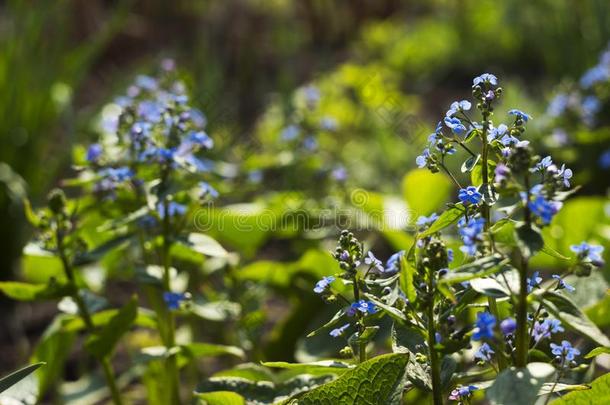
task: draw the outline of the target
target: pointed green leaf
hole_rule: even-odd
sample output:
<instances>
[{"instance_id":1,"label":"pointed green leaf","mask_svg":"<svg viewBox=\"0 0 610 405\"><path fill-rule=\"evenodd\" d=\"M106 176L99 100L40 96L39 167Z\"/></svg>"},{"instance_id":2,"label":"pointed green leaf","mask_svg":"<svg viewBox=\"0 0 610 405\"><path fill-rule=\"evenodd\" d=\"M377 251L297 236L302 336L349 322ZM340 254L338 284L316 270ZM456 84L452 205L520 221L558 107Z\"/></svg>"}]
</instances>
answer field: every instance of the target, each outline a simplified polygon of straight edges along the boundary
<instances>
[{"instance_id":1,"label":"pointed green leaf","mask_svg":"<svg viewBox=\"0 0 610 405\"><path fill-rule=\"evenodd\" d=\"M560 398L552 402L553 405L581 405L602 404L606 404L610 403L610 373L606 373L592 382L589 390L580 390L571 392Z\"/></svg>"},{"instance_id":2,"label":"pointed green leaf","mask_svg":"<svg viewBox=\"0 0 610 405\"><path fill-rule=\"evenodd\" d=\"M38 362L40 363L33 364L13 372L10 374L0 379L0 394L6 390L27 376L46 363L42 362Z\"/></svg>"},{"instance_id":3,"label":"pointed green leaf","mask_svg":"<svg viewBox=\"0 0 610 405\"><path fill-rule=\"evenodd\" d=\"M97 358L101 359L111 354L119 340L130 328L137 316L137 298L133 297L128 304L121 308L119 312L114 316L110 320L100 332L90 336L86 343L86 347L91 354Z\"/></svg>"},{"instance_id":4,"label":"pointed green leaf","mask_svg":"<svg viewBox=\"0 0 610 405\"><path fill-rule=\"evenodd\" d=\"M465 212L465 209L462 203L458 203L443 212L429 228L425 231L419 234L418 233L418 238L423 238L429 236L442 230L456 222L462 217Z\"/></svg>"},{"instance_id":5,"label":"pointed green leaf","mask_svg":"<svg viewBox=\"0 0 610 405\"><path fill-rule=\"evenodd\" d=\"M196 393L195 396L197 398L205 405L245 405L246 403L244 398L240 395L236 393L228 391L215 391L217 392L200 393Z\"/></svg>"},{"instance_id":6,"label":"pointed green leaf","mask_svg":"<svg viewBox=\"0 0 610 405\"><path fill-rule=\"evenodd\" d=\"M408 354L385 354L374 358L361 364L354 369L346 372L336 380L296 396L285 402L293 405L346 404L373 405L382 404L387 405L400 404L405 380L406 365L408 360Z\"/></svg>"}]
</instances>

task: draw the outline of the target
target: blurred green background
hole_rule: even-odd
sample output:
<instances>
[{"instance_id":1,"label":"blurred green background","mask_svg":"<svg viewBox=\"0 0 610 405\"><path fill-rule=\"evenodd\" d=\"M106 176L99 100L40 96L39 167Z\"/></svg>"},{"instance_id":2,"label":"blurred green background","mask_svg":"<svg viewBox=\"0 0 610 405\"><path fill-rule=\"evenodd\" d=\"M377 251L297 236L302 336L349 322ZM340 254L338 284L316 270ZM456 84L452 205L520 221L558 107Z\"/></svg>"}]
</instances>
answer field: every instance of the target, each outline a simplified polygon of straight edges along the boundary
<instances>
[{"instance_id":1,"label":"blurred green background","mask_svg":"<svg viewBox=\"0 0 610 405\"><path fill-rule=\"evenodd\" d=\"M400 194L402 178L413 166L428 133L452 100L470 96L463 93L474 76L487 71L497 74L507 89L506 110L518 105L536 118L545 116L546 106L560 84L573 83L596 62L610 39L610 3L606 0L459 0L355 0L350 2L325 0L226 0L220 1L108 0L6 1L0 8L0 226L0 279L14 278L21 249L28 234L20 202L27 195L36 205L50 188L71 172L72 146L95 139L101 111L139 73L151 72L163 58L174 58L199 107L205 112L218 159L249 174L249 181L235 177L218 186L226 203L249 202L263 197L270 202L278 194L311 197L320 208L336 203L327 197L357 187L379 193ZM545 141L554 129L551 120L535 119L529 137L578 167L576 182L586 184L581 194L605 196L610 177L596 166L598 151L610 147L608 131L567 147ZM331 117L330 125L317 129L315 148L282 142L283 129L291 125L310 126ZM251 235L246 241L226 234L223 240L249 259L269 257L264 236ZM304 114L303 100L312 82L321 97L315 112ZM310 244L306 238L284 254L272 249L272 257L295 261ZM349 175L339 184L320 181L343 170ZM291 345L272 356L283 359L293 354ZM573 124L579 133L588 129ZM11 311L3 301L1 311Z\"/></svg>"}]
</instances>

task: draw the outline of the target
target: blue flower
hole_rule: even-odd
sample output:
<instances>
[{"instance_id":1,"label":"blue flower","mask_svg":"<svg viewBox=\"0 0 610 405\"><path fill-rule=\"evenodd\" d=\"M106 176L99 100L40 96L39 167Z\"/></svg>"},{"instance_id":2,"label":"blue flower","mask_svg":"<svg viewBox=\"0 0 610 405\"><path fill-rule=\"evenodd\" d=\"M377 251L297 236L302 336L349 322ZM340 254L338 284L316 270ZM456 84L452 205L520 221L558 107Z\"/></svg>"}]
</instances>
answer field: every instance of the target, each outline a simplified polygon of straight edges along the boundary
<instances>
[{"instance_id":1,"label":"blue flower","mask_svg":"<svg viewBox=\"0 0 610 405\"><path fill-rule=\"evenodd\" d=\"M309 107L310 108L314 108L319 101L321 97L321 94L318 88L314 85L310 84L303 88L303 92L305 97L305 100Z\"/></svg>"},{"instance_id":2,"label":"blue flower","mask_svg":"<svg viewBox=\"0 0 610 405\"><path fill-rule=\"evenodd\" d=\"M454 133L458 135L462 135L466 130L466 128L463 124L460 119L453 117L445 117L444 122L447 127L451 129Z\"/></svg>"},{"instance_id":3,"label":"blue flower","mask_svg":"<svg viewBox=\"0 0 610 405\"><path fill-rule=\"evenodd\" d=\"M511 135L507 134L506 134L500 139L500 143L505 146L510 146L518 144L520 142L519 139Z\"/></svg>"},{"instance_id":4,"label":"blue flower","mask_svg":"<svg viewBox=\"0 0 610 405\"><path fill-rule=\"evenodd\" d=\"M425 148L422 153L421 155L417 156L416 161L416 163L419 168L423 168L427 166L430 159L430 152L428 148Z\"/></svg>"},{"instance_id":5,"label":"blue flower","mask_svg":"<svg viewBox=\"0 0 610 405\"><path fill-rule=\"evenodd\" d=\"M610 149L608 149L601 154L599 158L599 166L603 169L610 169Z\"/></svg>"},{"instance_id":6,"label":"blue flower","mask_svg":"<svg viewBox=\"0 0 610 405\"><path fill-rule=\"evenodd\" d=\"M453 262L454 258L454 253L453 249L449 248L447 249L447 253L448 263L449 263Z\"/></svg>"},{"instance_id":7,"label":"blue flower","mask_svg":"<svg viewBox=\"0 0 610 405\"><path fill-rule=\"evenodd\" d=\"M343 182L346 181L348 176L347 171L344 166L338 166L332 170L331 175L333 179L339 182Z\"/></svg>"},{"instance_id":8,"label":"blue flower","mask_svg":"<svg viewBox=\"0 0 610 405\"><path fill-rule=\"evenodd\" d=\"M88 149L87 148L86 159L87 161L92 163L97 162L103 151L102 147L99 143L95 143L90 145Z\"/></svg>"},{"instance_id":9,"label":"blue flower","mask_svg":"<svg viewBox=\"0 0 610 405\"><path fill-rule=\"evenodd\" d=\"M500 124L497 128L493 126L490 130L489 134L487 137L488 142L491 142L495 140L500 139L505 135L506 135L508 131L508 127L504 124Z\"/></svg>"},{"instance_id":10,"label":"blue flower","mask_svg":"<svg viewBox=\"0 0 610 405\"><path fill-rule=\"evenodd\" d=\"M313 290L314 292L318 294L322 293L328 289L330 285L335 279L335 277L331 276L327 276L317 282Z\"/></svg>"},{"instance_id":11,"label":"blue flower","mask_svg":"<svg viewBox=\"0 0 610 405\"><path fill-rule=\"evenodd\" d=\"M603 246L595 245L591 245L583 241L578 245L571 245L570 247L571 251L577 254L578 258L582 261L589 261L596 266L599 267L603 266L604 262L602 255L604 248Z\"/></svg>"},{"instance_id":12,"label":"blue flower","mask_svg":"<svg viewBox=\"0 0 610 405\"><path fill-rule=\"evenodd\" d=\"M460 189L458 196L460 200L464 203L478 204L482 198L482 194L478 192L477 188L473 186L469 186L464 189Z\"/></svg>"},{"instance_id":13,"label":"blue flower","mask_svg":"<svg viewBox=\"0 0 610 405\"><path fill-rule=\"evenodd\" d=\"M181 302L187 299L186 294L180 293L168 292L164 292L163 295L163 299L168 309L172 310L176 310L180 308L180 306Z\"/></svg>"},{"instance_id":14,"label":"blue flower","mask_svg":"<svg viewBox=\"0 0 610 405\"><path fill-rule=\"evenodd\" d=\"M328 131L333 131L337 129L338 127L337 121L336 119L332 117L326 116L321 119L320 124L321 129Z\"/></svg>"},{"instance_id":15,"label":"blue flower","mask_svg":"<svg viewBox=\"0 0 610 405\"><path fill-rule=\"evenodd\" d=\"M542 172L545 172L553 163L551 156L547 156L544 158L539 162L535 165L535 170Z\"/></svg>"},{"instance_id":16,"label":"blue flower","mask_svg":"<svg viewBox=\"0 0 610 405\"><path fill-rule=\"evenodd\" d=\"M377 259L373 253L372 251L369 251L367 255L364 259L364 263L372 268L376 269L379 272L383 272L384 270L381 260Z\"/></svg>"},{"instance_id":17,"label":"blue flower","mask_svg":"<svg viewBox=\"0 0 610 405\"><path fill-rule=\"evenodd\" d=\"M337 337L342 336L346 329L349 328L350 324L348 323L338 328L334 329L329 332L329 335L336 338Z\"/></svg>"},{"instance_id":18,"label":"blue flower","mask_svg":"<svg viewBox=\"0 0 610 405\"><path fill-rule=\"evenodd\" d=\"M554 354L558 360L565 361L574 361L575 357L581 354L579 350L573 347L571 343L565 340L563 340L560 345L552 343L550 345L552 354Z\"/></svg>"},{"instance_id":19,"label":"blue flower","mask_svg":"<svg viewBox=\"0 0 610 405\"><path fill-rule=\"evenodd\" d=\"M398 272L400 269L400 265L401 259L405 254L405 252L406 251L402 250L396 253L395 253L387 260L384 271L385 273L390 274Z\"/></svg>"},{"instance_id":20,"label":"blue flower","mask_svg":"<svg viewBox=\"0 0 610 405\"><path fill-rule=\"evenodd\" d=\"M547 114L552 117L557 117L563 114L569 105L570 98L567 94L560 93L553 98L549 105L547 109Z\"/></svg>"},{"instance_id":21,"label":"blue flower","mask_svg":"<svg viewBox=\"0 0 610 405\"><path fill-rule=\"evenodd\" d=\"M477 319L475 323L475 327L472 339L476 341L485 339L489 339L493 338L494 334L494 328L497 322L494 316L487 312L479 312L477 315Z\"/></svg>"},{"instance_id":22,"label":"blue flower","mask_svg":"<svg viewBox=\"0 0 610 405\"><path fill-rule=\"evenodd\" d=\"M201 182L199 183L200 191L200 198L207 197L214 199L219 197L219 194L217 190L208 183L206 182Z\"/></svg>"},{"instance_id":23,"label":"blue flower","mask_svg":"<svg viewBox=\"0 0 610 405\"><path fill-rule=\"evenodd\" d=\"M564 331L560 321L556 319L551 319L547 318L542 323L538 322L535 322L532 332L532 337L534 338L535 342L539 342L541 339L548 338L553 334L559 333Z\"/></svg>"},{"instance_id":24,"label":"blue flower","mask_svg":"<svg viewBox=\"0 0 610 405\"><path fill-rule=\"evenodd\" d=\"M509 167L503 163L499 163L496 167L494 173L495 174L494 181L497 183L508 180L509 176L511 172Z\"/></svg>"},{"instance_id":25,"label":"blue flower","mask_svg":"<svg viewBox=\"0 0 610 405\"><path fill-rule=\"evenodd\" d=\"M428 226L435 222L438 217L437 213L432 213L429 217L423 216L419 216L416 222L416 224L419 228L423 228Z\"/></svg>"},{"instance_id":26,"label":"blue flower","mask_svg":"<svg viewBox=\"0 0 610 405\"><path fill-rule=\"evenodd\" d=\"M171 201L167 205L167 212L170 217L185 215L187 207L185 205ZM157 205L157 213L162 220L165 216L166 209L163 202L159 202Z\"/></svg>"},{"instance_id":27,"label":"blue flower","mask_svg":"<svg viewBox=\"0 0 610 405\"><path fill-rule=\"evenodd\" d=\"M557 289L565 289L570 292L574 292L575 290L575 288L569 284L564 281L561 277L561 276L555 274L551 276L554 279L558 281Z\"/></svg>"},{"instance_id":28,"label":"blue flower","mask_svg":"<svg viewBox=\"0 0 610 405\"><path fill-rule=\"evenodd\" d=\"M307 136L303 141L303 147L307 150L311 151L315 151L316 150L318 146L318 142L314 136Z\"/></svg>"},{"instance_id":29,"label":"blue flower","mask_svg":"<svg viewBox=\"0 0 610 405\"><path fill-rule=\"evenodd\" d=\"M147 122L152 123L161 123L165 110L164 106L160 103L154 100L144 100L138 105L137 110L138 116Z\"/></svg>"},{"instance_id":30,"label":"blue flower","mask_svg":"<svg viewBox=\"0 0 610 405\"><path fill-rule=\"evenodd\" d=\"M610 71L605 67L601 65L597 65L590 69L581 77L580 82L581 87L587 89L595 85L596 83L606 81L610 76Z\"/></svg>"},{"instance_id":31,"label":"blue flower","mask_svg":"<svg viewBox=\"0 0 610 405\"><path fill-rule=\"evenodd\" d=\"M535 288L539 286L542 281L542 277L539 276L539 272L537 271L533 273L532 277L527 279L527 289L528 293L532 291Z\"/></svg>"},{"instance_id":32,"label":"blue flower","mask_svg":"<svg viewBox=\"0 0 610 405\"><path fill-rule=\"evenodd\" d=\"M281 139L285 141L291 141L295 139L299 136L300 132L300 129L295 125L289 125L289 126L283 129L281 133Z\"/></svg>"},{"instance_id":33,"label":"blue flower","mask_svg":"<svg viewBox=\"0 0 610 405\"><path fill-rule=\"evenodd\" d=\"M466 100L461 100L463 101L456 101L451 104L450 108L446 113L446 117L452 117L459 112L463 111L467 111L471 109L471 104L470 102Z\"/></svg>"},{"instance_id":34,"label":"blue flower","mask_svg":"<svg viewBox=\"0 0 610 405\"><path fill-rule=\"evenodd\" d=\"M513 115L517 117L517 119L521 119L522 121L527 122L531 119L531 116L520 110L516 109L513 109L508 112L509 115Z\"/></svg>"},{"instance_id":35,"label":"blue flower","mask_svg":"<svg viewBox=\"0 0 610 405\"><path fill-rule=\"evenodd\" d=\"M562 205L561 202L554 201L546 199L542 194L542 185L537 185L532 188L530 192L535 198L533 200L528 202L528 207L533 215L539 218L544 225L548 225L551 221L554 216L558 212Z\"/></svg>"},{"instance_id":36,"label":"blue flower","mask_svg":"<svg viewBox=\"0 0 610 405\"><path fill-rule=\"evenodd\" d=\"M492 74L488 73L484 73L479 76L475 77L473 80L473 84L474 86L478 85L482 83L487 83L493 85L491 86L495 86L498 84L498 80L496 76Z\"/></svg>"},{"instance_id":37,"label":"blue flower","mask_svg":"<svg viewBox=\"0 0 610 405\"><path fill-rule=\"evenodd\" d=\"M461 401L468 398L472 395L472 392L478 389L477 387L473 385L468 385L470 386L461 386L451 391L451 392L448 398L450 400L457 401Z\"/></svg>"},{"instance_id":38,"label":"blue flower","mask_svg":"<svg viewBox=\"0 0 610 405\"><path fill-rule=\"evenodd\" d=\"M214 144L213 140L203 131L192 131L189 135L187 139L190 142L195 145L202 147L206 149L212 149Z\"/></svg>"},{"instance_id":39,"label":"blue flower","mask_svg":"<svg viewBox=\"0 0 610 405\"><path fill-rule=\"evenodd\" d=\"M570 184L569 179L571 179L573 175L572 169L566 168L565 169L565 165L562 165L561 169L557 172L555 176L562 181L565 187L570 187Z\"/></svg>"},{"instance_id":40,"label":"blue flower","mask_svg":"<svg viewBox=\"0 0 610 405\"><path fill-rule=\"evenodd\" d=\"M138 75L136 78L135 82L136 86L149 91L153 91L157 89L158 87L158 83L156 79L146 75Z\"/></svg>"},{"instance_id":41,"label":"blue flower","mask_svg":"<svg viewBox=\"0 0 610 405\"><path fill-rule=\"evenodd\" d=\"M595 120L595 116L599 111L602 105L600 101L597 97L593 96L586 96L582 101L581 106L583 121L588 125L593 125Z\"/></svg>"},{"instance_id":42,"label":"blue flower","mask_svg":"<svg viewBox=\"0 0 610 405\"><path fill-rule=\"evenodd\" d=\"M458 222L458 232L461 237L464 245L459 248L465 253L471 256L475 255L477 251L477 243L482 241L482 233L484 229L485 219L478 217L480 218L470 218L467 222L465 218L461 218Z\"/></svg>"},{"instance_id":43,"label":"blue flower","mask_svg":"<svg viewBox=\"0 0 610 405\"><path fill-rule=\"evenodd\" d=\"M362 299L358 301L351 304L346 313L349 316L354 316L358 311L364 314L373 314L377 312L375 305L371 302Z\"/></svg>"},{"instance_id":44,"label":"blue flower","mask_svg":"<svg viewBox=\"0 0 610 405\"><path fill-rule=\"evenodd\" d=\"M474 358L478 359L483 362L487 362L491 361L492 357L492 356L495 352L487 343L483 343L479 348L474 354Z\"/></svg>"},{"instance_id":45,"label":"blue flower","mask_svg":"<svg viewBox=\"0 0 610 405\"><path fill-rule=\"evenodd\" d=\"M515 319L511 318L505 318L500 324L500 330L502 331L503 335L510 335L514 333L516 329L516 323Z\"/></svg>"}]
</instances>

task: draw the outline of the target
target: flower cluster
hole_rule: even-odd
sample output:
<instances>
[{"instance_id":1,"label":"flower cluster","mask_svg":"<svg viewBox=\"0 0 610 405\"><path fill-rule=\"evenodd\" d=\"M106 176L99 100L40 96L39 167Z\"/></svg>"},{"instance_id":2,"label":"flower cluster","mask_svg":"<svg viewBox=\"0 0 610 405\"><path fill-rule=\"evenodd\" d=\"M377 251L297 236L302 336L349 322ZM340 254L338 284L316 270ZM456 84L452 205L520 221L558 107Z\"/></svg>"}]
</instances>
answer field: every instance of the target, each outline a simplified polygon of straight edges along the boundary
<instances>
[{"instance_id":1,"label":"flower cluster","mask_svg":"<svg viewBox=\"0 0 610 405\"><path fill-rule=\"evenodd\" d=\"M608 90L610 89L610 47L600 54L598 63L586 71L581 77L578 83L568 88L562 88L549 103L546 113L553 126L553 139L557 145L563 146L573 141L567 134L574 124L582 124L586 128L593 129L602 125L607 125L607 111L610 101ZM610 149L606 148L598 155L597 162L602 169L610 169Z\"/></svg>"},{"instance_id":2,"label":"flower cluster","mask_svg":"<svg viewBox=\"0 0 610 405\"><path fill-rule=\"evenodd\" d=\"M179 171L198 180L196 185L200 188L200 196L214 197L218 194L211 185L201 179L202 175L211 171L215 166L210 160L202 158L201 154L213 148L214 142L205 131L206 119L202 112L190 105L185 85L177 79L172 64L163 64L163 68L159 77L140 75L128 89L126 94L116 99L114 105L116 112L105 117L103 134L98 142L89 146L86 153L86 159L94 173L95 184L94 191L113 198L120 189L131 188L141 191L147 181L166 176L172 171Z\"/></svg>"}]
</instances>

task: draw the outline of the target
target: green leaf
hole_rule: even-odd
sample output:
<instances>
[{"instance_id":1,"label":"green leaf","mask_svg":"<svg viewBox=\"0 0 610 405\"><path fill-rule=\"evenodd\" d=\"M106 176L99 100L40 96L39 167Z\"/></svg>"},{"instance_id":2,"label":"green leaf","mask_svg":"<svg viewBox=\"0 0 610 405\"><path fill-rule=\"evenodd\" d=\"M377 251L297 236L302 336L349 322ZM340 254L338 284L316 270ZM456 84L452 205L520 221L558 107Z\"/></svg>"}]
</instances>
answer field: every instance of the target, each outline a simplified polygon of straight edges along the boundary
<instances>
[{"instance_id":1,"label":"green leaf","mask_svg":"<svg viewBox=\"0 0 610 405\"><path fill-rule=\"evenodd\" d=\"M47 283L52 278L59 280L65 280L65 276L61 260L52 253L43 249L36 244L30 243L23 250L23 255L21 259L21 268L24 279L30 282L42 284Z\"/></svg>"},{"instance_id":2,"label":"green leaf","mask_svg":"<svg viewBox=\"0 0 610 405\"><path fill-rule=\"evenodd\" d=\"M195 302L190 304L188 308L194 315L206 320L220 322L225 322L229 320L234 319L240 315L241 311L241 307L238 303L227 301L213 301L215 302L199 303Z\"/></svg>"},{"instance_id":3,"label":"green leaf","mask_svg":"<svg viewBox=\"0 0 610 405\"><path fill-rule=\"evenodd\" d=\"M474 167L471 172L470 176L472 185L479 187L485 182L482 175L482 162L480 161ZM495 170L496 164L493 160L488 160L488 175L491 179Z\"/></svg>"},{"instance_id":4,"label":"green leaf","mask_svg":"<svg viewBox=\"0 0 610 405\"><path fill-rule=\"evenodd\" d=\"M409 356L405 354L385 354L374 358L361 364L354 369L346 372L336 380L296 396L286 402L286 404L300 405L315 404L352 405L350 404L369 405L382 404L386 405L399 404L402 398L402 393L405 381L406 366Z\"/></svg>"},{"instance_id":5,"label":"green leaf","mask_svg":"<svg viewBox=\"0 0 610 405\"><path fill-rule=\"evenodd\" d=\"M432 385L430 373L424 369L422 365L416 359L414 353L418 352L426 345L423 332L413 326L400 324L395 322L392 327L391 336L393 352L407 354L409 358L407 366L407 379L420 388L430 391L432 390Z\"/></svg>"},{"instance_id":6,"label":"green leaf","mask_svg":"<svg viewBox=\"0 0 610 405\"><path fill-rule=\"evenodd\" d=\"M416 298L416 289L414 284L414 280L415 268L411 265L407 259L406 255L402 255L400 258L400 280L401 286L406 295L407 299L411 302L415 302Z\"/></svg>"},{"instance_id":7,"label":"green leaf","mask_svg":"<svg viewBox=\"0 0 610 405\"><path fill-rule=\"evenodd\" d=\"M84 254L76 256L74 263L75 266L80 266L96 262L100 260L108 253L113 250L118 249L122 246L127 244L132 237L132 233L127 235L121 235L111 239L105 242L93 249L89 251Z\"/></svg>"},{"instance_id":8,"label":"green leaf","mask_svg":"<svg viewBox=\"0 0 610 405\"><path fill-rule=\"evenodd\" d=\"M391 317L396 320L400 322L406 322L407 320L405 314L396 308L390 305L388 305L382 302L374 295L369 293L365 293L366 298L375 304L374 305L382 310Z\"/></svg>"},{"instance_id":9,"label":"green leaf","mask_svg":"<svg viewBox=\"0 0 610 405\"><path fill-rule=\"evenodd\" d=\"M610 339L579 309L577 305L566 296L556 292L548 291L536 296L540 301L544 303L546 309L555 317L562 321L564 324L583 335L588 337L593 341L601 346L610 347Z\"/></svg>"},{"instance_id":10,"label":"green leaf","mask_svg":"<svg viewBox=\"0 0 610 405\"><path fill-rule=\"evenodd\" d=\"M133 297L128 304L121 308L119 312L113 316L101 331L95 334L90 336L86 343L87 350L96 358L101 359L111 354L119 340L130 328L137 316L137 298Z\"/></svg>"},{"instance_id":11,"label":"green leaf","mask_svg":"<svg viewBox=\"0 0 610 405\"><path fill-rule=\"evenodd\" d=\"M418 238L423 238L429 236L442 230L456 222L462 217L465 212L465 209L462 203L458 203L443 212L431 226L425 231L419 234L418 233Z\"/></svg>"},{"instance_id":12,"label":"green leaf","mask_svg":"<svg viewBox=\"0 0 610 405\"><path fill-rule=\"evenodd\" d=\"M8 375L0 379L0 393L6 391L7 389L23 379L40 367L47 363L40 362L25 367L16 371L15 371Z\"/></svg>"},{"instance_id":13,"label":"green leaf","mask_svg":"<svg viewBox=\"0 0 610 405\"><path fill-rule=\"evenodd\" d=\"M591 358L596 357L603 354L610 354L610 347L597 347L589 352L588 354L584 356L587 359Z\"/></svg>"},{"instance_id":14,"label":"green leaf","mask_svg":"<svg viewBox=\"0 0 610 405\"><path fill-rule=\"evenodd\" d=\"M494 382L486 391L486 396L491 404L504 405L515 405L534 404L539 391L542 387L544 383L556 370L550 365L545 363L530 363L523 369L510 368L503 371L499 374Z\"/></svg>"},{"instance_id":15,"label":"green leaf","mask_svg":"<svg viewBox=\"0 0 610 405\"><path fill-rule=\"evenodd\" d=\"M197 252L204 255L212 257L226 257L228 253L216 240L209 236L204 234L198 233L191 233L188 237L188 243L191 248Z\"/></svg>"},{"instance_id":16,"label":"green leaf","mask_svg":"<svg viewBox=\"0 0 610 405\"><path fill-rule=\"evenodd\" d=\"M506 287L502 285L496 280L492 278L481 278L477 279L470 280L470 285L473 290L479 293L489 297L496 298L501 298L506 297L511 295L510 291Z\"/></svg>"},{"instance_id":17,"label":"green leaf","mask_svg":"<svg viewBox=\"0 0 610 405\"><path fill-rule=\"evenodd\" d=\"M224 355L229 355L241 358L245 358L245 354L242 349L234 346L230 346L206 343L199 342L195 342L180 346L181 350L180 353L194 359Z\"/></svg>"},{"instance_id":18,"label":"green leaf","mask_svg":"<svg viewBox=\"0 0 610 405\"><path fill-rule=\"evenodd\" d=\"M545 383L538 392L538 396L547 395L552 392L578 391L588 390L591 389L591 385L579 384Z\"/></svg>"},{"instance_id":19,"label":"green leaf","mask_svg":"<svg viewBox=\"0 0 610 405\"><path fill-rule=\"evenodd\" d=\"M523 222L517 221L510 219L503 219L492 225L491 230L495 242L509 246L514 247L518 246L516 235L516 229L524 224ZM546 244L544 244L540 251L554 258L561 260L570 260L570 257L565 256Z\"/></svg>"},{"instance_id":20,"label":"green leaf","mask_svg":"<svg viewBox=\"0 0 610 405\"><path fill-rule=\"evenodd\" d=\"M594 322L598 327L603 328L610 326L610 295L606 295L597 303L585 309L585 312L592 322Z\"/></svg>"},{"instance_id":21,"label":"green leaf","mask_svg":"<svg viewBox=\"0 0 610 405\"><path fill-rule=\"evenodd\" d=\"M329 360L325 360L323 361L304 363L271 362L262 362L262 366L273 368L287 369L299 374L302 374L317 375L315 376L333 374L340 375L355 367L352 365L341 361Z\"/></svg>"},{"instance_id":22,"label":"green leaf","mask_svg":"<svg viewBox=\"0 0 610 405\"><path fill-rule=\"evenodd\" d=\"M482 155L478 154L475 156L471 156L466 160L463 163L461 167L461 172L464 173L472 171L473 169L477 164Z\"/></svg>"},{"instance_id":23,"label":"green leaf","mask_svg":"<svg viewBox=\"0 0 610 405\"><path fill-rule=\"evenodd\" d=\"M237 393L243 397L249 403L255 403L270 404L275 403L280 400L286 399L295 394L331 381L335 377L331 375L318 376L300 375L290 379L279 383L275 383L271 381L253 381L239 377L211 377L205 381L198 387L197 394L202 393L225 391Z\"/></svg>"},{"instance_id":24,"label":"green leaf","mask_svg":"<svg viewBox=\"0 0 610 405\"><path fill-rule=\"evenodd\" d=\"M448 388L454 375L457 368L457 363L452 357L447 355L443 357L441 364L441 385L444 390Z\"/></svg>"},{"instance_id":25,"label":"green leaf","mask_svg":"<svg viewBox=\"0 0 610 405\"><path fill-rule=\"evenodd\" d=\"M62 325L66 319L72 318L71 316L59 315L53 321L45 331L37 344L33 355L31 359L32 362L45 362L47 366L39 368L36 372L36 376L38 380L38 398L41 399L63 374L65 364L71 352L73 343L76 337L76 332L64 331Z\"/></svg>"},{"instance_id":26,"label":"green leaf","mask_svg":"<svg viewBox=\"0 0 610 405\"><path fill-rule=\"evenodd\" d=\"M518 245L522 252L526 257L530 257L543 248L544 242L541 234L539 230L533 226L531 227L526 224L521 224L515 228L515 237Z\"/></svg>"},{"instance_id":27,"label":"green leaf","mask_svg":"<svg viewBox=\"0 0 610 405\"><path fill-rule=\"evenodd\" d=\"M331 327L337 324L340 320L345 314L345 310L341 309L327 322L324 325L317 329L311 332L306 336L309 338L318 335L319 333L327 330Z\"/></svg>"},{"instance_id":28,"label":"green leaf","mask_svg":"<svg viewBox=\"0 0 610 405\"><path fill-rule=\"evenodd\" d=\"M579 405L602 404L606 404L610 403L610 373L606 373L592 382L590 386L591 390L582 390L571 392L560 398L552 402L553 405Z\"/></svg>"},{"instance_id":29,"label":"green leaf","mask_svg":"<svg viewBox=\"0 0 610 405\"><path fill-rule=\"evenodd\" d=\"M208 405L245 405L246 403L245 399L240 395L236 393L228 391L215 391L217 392L200 393L196 393L195 397L202 401L203 404Z\"/></svg>"},{"instance_id":30,"label":"green leaf","mask_svg":"<svg viewBox=\"0 0 610 405\"><path fill-rule=\"evenodd\" d=\"M406 174L402 182L402 189L404 198L408 205L408 208L417 215L428 215L437 210L448 199L452 186L450 181L444 176L432 174L428 169L415 169Z\"/></svg>"},{"instance_id":31,"label":"green leaf","mask_svg":"<svg viewBox=\"0 0 610 405\"><path fill-rule=\"evenodd\" d=\"M478 259L466 264L453 269L439 281L442 284L446 284L450 285L472 280L478 278L484 277L495 273L504 268L504 267L510 261L497 254L492 256L488 256Z\"/></svg>"},{"instance_id":32,"label":"green leaf","mask_svg":"<svg viewBox=\"0 0 610 405\"><path fill-rule=\"evenodd\" d=\"M53 280L47 284L33 284L9 281L7 282L0 282L0 290L10 298L21 301L31 301L40 300L59 299L73 294L73 289L68 285L59 284Z\"/></svg>"}]
</instances>

